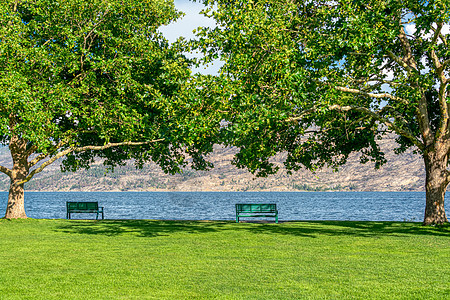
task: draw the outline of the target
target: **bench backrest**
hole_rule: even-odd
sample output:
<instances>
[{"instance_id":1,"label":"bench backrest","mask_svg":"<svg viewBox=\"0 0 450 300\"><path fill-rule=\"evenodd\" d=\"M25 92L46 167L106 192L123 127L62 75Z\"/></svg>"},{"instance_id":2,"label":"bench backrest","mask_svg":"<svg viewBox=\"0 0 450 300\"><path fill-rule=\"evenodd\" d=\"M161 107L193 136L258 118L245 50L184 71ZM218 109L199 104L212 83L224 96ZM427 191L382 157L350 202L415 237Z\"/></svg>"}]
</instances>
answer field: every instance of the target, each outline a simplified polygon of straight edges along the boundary
<instances>
[{"instance_id":1,"label":"bench backrest","mask_svg":"<svg viewBox=\"0 0 450 300\"><path fill-rule=\"evenodd\" d=\"M267 212L273 213L277 212L276 204L236 204L236 212L255 213L269 213Z\"/></svg>"},{"instance_id":2,"label":"bench backrest","mask_svg":"<svg viewBox=\"0 0 450 300\"><path fill-rule=\"evenodd\" d=\"M77 210L87 210L85 211L92 210L98 210L98 202L66 202L67 208L68 211Z\"/></svg>"}]
</instances>

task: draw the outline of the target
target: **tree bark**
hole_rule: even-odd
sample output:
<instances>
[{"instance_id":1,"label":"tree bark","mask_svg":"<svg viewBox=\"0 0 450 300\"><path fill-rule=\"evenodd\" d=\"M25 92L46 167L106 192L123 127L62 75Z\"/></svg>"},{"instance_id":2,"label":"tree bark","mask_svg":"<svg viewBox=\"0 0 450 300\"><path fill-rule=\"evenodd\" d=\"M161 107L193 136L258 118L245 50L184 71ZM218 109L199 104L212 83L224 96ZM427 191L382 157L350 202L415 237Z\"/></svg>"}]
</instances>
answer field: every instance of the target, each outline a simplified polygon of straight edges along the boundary
<instances>
[{"instance_id":1,"label":"tree bark","mask_svg":"<svg viewBox=\"0 0 450 300\"><path fill-rule=\"evenodd\" d=\"M448 221L445 211L444 205L444 201L446 189L449 183L446 172L447 164L447 154L439 155L439 148L438 151L429 152L424 154L424 158L426 171L426 204L423 225L440 225Z\"/></svg>"},{"instance_id":2,"label":"tree bark","mask_svg":"<svg viewBox=\"0 0 450 300\"><path fill-rule=\"evenodd\" d=\"M15 183L20 181L16 180L12 180L11 178L9 193L7 206L5 216L8 219L27 218L24 205L24 185L18 185Z\"/></svg>"},{"instance_id":3,"label":"tree bark","mask_svg":"<svg viewBox=\"0 0 450 300\"><path fill-rule=\"evenodd\" d=\"M29 172L27 149L26 150L27 143L26 141L15 136L12 136L10 140L10 144L9 146L13 162L13 166L10 178L10 186L7 206L5 216L8 219L27 218L25 211L24 202L24 184L18 184L26 178Z\"/></svg>"}]
</instances>

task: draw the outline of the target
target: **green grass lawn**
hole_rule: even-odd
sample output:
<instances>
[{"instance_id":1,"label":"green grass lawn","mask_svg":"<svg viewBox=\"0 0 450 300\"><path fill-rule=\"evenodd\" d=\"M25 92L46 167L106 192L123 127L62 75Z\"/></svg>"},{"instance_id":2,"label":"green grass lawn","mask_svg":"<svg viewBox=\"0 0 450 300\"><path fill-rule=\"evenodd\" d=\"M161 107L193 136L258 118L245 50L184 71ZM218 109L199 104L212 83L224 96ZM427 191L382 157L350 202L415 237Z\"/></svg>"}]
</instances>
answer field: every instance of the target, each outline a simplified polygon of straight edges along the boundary
<instances>
[{"instance_id":1,"label":"green grass lawn","mask_svg":"<svg viewBox=\"0 0 450 300\"><path fill-rule=\"evenodd\" d=\"M118 220L93 221L85 220L4 220L0 221L0 299L450 299L450 227L433 228L414 223L390 222L353 222L341 221L269 223L198 222L190 221Z\"/></svg>"}]
</instances>

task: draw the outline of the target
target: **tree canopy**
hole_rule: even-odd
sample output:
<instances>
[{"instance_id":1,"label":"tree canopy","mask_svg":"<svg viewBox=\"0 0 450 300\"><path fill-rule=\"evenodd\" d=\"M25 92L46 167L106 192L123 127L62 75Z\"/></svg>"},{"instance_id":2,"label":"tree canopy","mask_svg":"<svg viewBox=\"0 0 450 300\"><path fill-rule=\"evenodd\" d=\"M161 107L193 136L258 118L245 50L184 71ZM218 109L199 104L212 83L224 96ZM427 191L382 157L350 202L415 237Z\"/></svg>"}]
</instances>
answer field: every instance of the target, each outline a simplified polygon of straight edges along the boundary
<instances>
[{"instance_id":1,"label":"tree canopy","mask_svg":"<svg viewBox=\"0 0 450 300\"><path fill-rule=\"evenodd\" d=\"M153 160L168 172L177 172L191 158L196 168L205 168L209 166L203 155L212 150L212 118L206 119L207 106L192 101L197 90L190 70L191 61L183 54L184 48L182 40L170 45L157 28L175 20L182 14L175 9L173 1L165 0L140 1L98 0L89 1L77 0L61 1L41 0L17 1L0 1L0 142L10 147L14 167L0 166L0 171L12 178L6 218L26 217L23 207L23 185L46 166L64 156L63 169L73 171L83 167L88 167L95 157L102 157L109 166L121 164L132 157L139 167L147 160Z\"/></svg>"},{"instance_id":2,"label":"tree canopy","mask_svg":"<svg viewBox=\"0 0 450 300\"><path fill-rule=\"evenodd\" d=\"M284 165L291 171L303 167L313 170L325 166L337 167L345 163L350 153L359 151L362 163L372 159L377 167L386 162L377 141L393 131L397 136L398 147L394 150L400 153L412 146L424 159L427 175L425 188L427 193L424 224L439 224L447 221L444 206L444 194L450 179L450 173L447 169L450 140L448 95L450 54L448 46L450 12L447 1L391 1L387 0L299 1L286 0L282 1L205 0L209 7L204 13L215 19L218 27L199 29L197 45L205 54L204 63L220 57L225 63L213 85L222 87L223 95L222 100L226 126L222 127L223 138L227 144L238 146L240 150L235 159L235 164L263 176L277 171L270 161L270 157L282 151L288 154Z\"/></svg>"}]
</instances>

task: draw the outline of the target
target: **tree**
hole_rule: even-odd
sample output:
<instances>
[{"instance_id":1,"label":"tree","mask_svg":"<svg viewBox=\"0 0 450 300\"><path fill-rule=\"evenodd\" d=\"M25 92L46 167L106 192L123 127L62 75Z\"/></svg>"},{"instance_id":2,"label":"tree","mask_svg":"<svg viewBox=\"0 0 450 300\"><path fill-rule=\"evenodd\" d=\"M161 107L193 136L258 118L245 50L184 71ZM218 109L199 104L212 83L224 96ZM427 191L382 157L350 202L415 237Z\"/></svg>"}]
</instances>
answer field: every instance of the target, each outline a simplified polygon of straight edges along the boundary
<instances>
[{"instance_id":1,"label":"tree","mask_svg":"<svg viewBox=\"0 0 450 300\"><path fill-rule=\"evenodd\" d=\"M450 180L448 157L450 149L449 106L449 78L450 52L448 46L450 9L447 1L427 1L353 0L331 1L314 0L308 1L284 0L251 1L235 0L202 1L210 7L203 12L216 20L218 27L199 29L197 47L206 53L204 63L220 57L225 63L214 84L223 87L223 105L225 124L222 128L225 143L239 147L234 163L260 175L277 172L268 159L278 152L287 152L285 164L290 171L303 167L313 170L325 166L336 168L345 163L350 153L360 152L362 162L373 160L377 168L385 162L384 155L377 144L378 140L393 132L398 135L396 152L400 153L411 147L424 158L426 173L426 203L424 224L441 224L447 221L444 205L444 195Z\"/></svg>"},{"instance_id":2,"label":"tree","mask_svg":"<svg viewBox=\"0 0 450 300\"><path fill-rule=\"evenodd\" d=\"M171 0L136 1L102 0L83 1L79 0L57 1L50 0L12 1L2 0L0 9L0 143L9 146L12 158L12 167L0 166L0 171L10 176L10 188L5 218L26 218L24 206L24 184L46 167L63 157L62 169L72 171L88 167L95 157L102 157L106 165L113 167L133 158L139 168L146 160L153 160L168 172L178 172L191 159L195 168L205 168L209 166L202 156L212 150L211 130L204 129L212 122L206 116L207 106L196 106L192 101L193 89L188 88L193 82L190 76L190 62L183 54L183 41L169 45L157 28L180 17Z\"/></svg>"}]
</instances>

